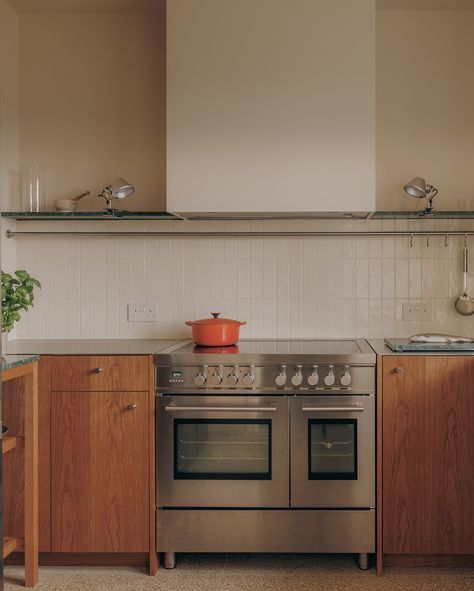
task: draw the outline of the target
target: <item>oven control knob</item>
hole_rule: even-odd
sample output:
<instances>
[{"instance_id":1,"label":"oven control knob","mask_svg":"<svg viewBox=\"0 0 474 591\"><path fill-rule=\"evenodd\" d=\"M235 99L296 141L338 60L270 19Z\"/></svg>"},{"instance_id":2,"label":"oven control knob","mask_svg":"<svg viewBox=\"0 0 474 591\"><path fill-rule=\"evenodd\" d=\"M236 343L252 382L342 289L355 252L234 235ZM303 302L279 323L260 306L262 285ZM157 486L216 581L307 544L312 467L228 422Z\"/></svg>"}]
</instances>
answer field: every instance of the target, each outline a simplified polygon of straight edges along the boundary
<instances>
[{"instance_id":1,"label":"oven control knob","mask_svg":"<svg viewBox=\"0 0 474 591\"><path fill-rule=\"evenodd\" d=\"M287 378L285 366L280 369L280 372L275 379L275 382L277 386L284 386Z\"/></svg>"},{"instance_id":2,"label":"oven control knob","mask_svg":"<svg viewBox=\"0 0 474 591\"><path fill-rule=\"evenodd\" d=\"M329 371L325 377L324 380L325 385L328 386L333 386L335 382L335 375L333 370L333 366L329 366Z\"/></svg>"},{"instance_id":3,"label":"oven control knob","mask_svg":"<svg viewBox=\"0 0 474 591\"><path fill-rule=\"evenodd\" d=\"M315 386L318 384L319 380L319 375L317 370L317 366L314 366L313 369L312 373L308 376L307 381L309 386Z\"/></svg>"},{"instance_id":4,"label":"oven control knob","mask_svg":"<svg viewBox=\"0 0 474 591\"><path fill-rule=\"evenodd\" d=\"M209 378L209 382L211 386L218 386L222 382L222 378L221 374L217 371L215 371Z\"/></svg>"},{"instance_id":5,"label":"oven control knob","mask_svg":"<svg viewBox=\"0 0 474 591\"><path fill-rule=\"evenodd\" d=\"M234 369L234 371L227 376L226 380L228 385L231 386L236 386L238 382L238 376Z\"/></svg>"},{"instance_id":6,"label":"oven control knob","mask_svg":"<svg viewBox=\"0 0 474 591\"><path fill-rule=\"evenodd\" d=\"M202 386L204 385L206 381L206 376L202 373L197 374L194 379L194 384L197 386Z\"/></svg>"},{"instance_id":7,"label":"oven control knob","mask_svg":"<svg viewBox=\"0 0 474 591\"><path fill-rule=\"evenodd\" d=\"M347 387L351 384L352 379L351 375L349 371L349 367L347 366L343 369L345 370L343 374L341 375L340 382L342 386Z\"/></svg>"},{"instance_id":8,"label":"oven control knob","mask_svg":"<svg viewBox=\"0 0 474 591\"><path fill-rule=\"evenodd\" d=\"M255 382L255 374L254 374L252 369L250 369L243 377L242 379L244 386L249 387L253 386Z\"/></svg>"},{"instance_id":9,"label":"oven control knob","mask_svg":"<svg viewBox=\"0 0 474 591\"><path fill-rule=\"evenodd\" d=\"M291 381L293 386L299 386L301 385L303 381L303 377L301 369L302 369L301 366L297 366L295 374L292 376Z\"/></svg>"}]
</instances>

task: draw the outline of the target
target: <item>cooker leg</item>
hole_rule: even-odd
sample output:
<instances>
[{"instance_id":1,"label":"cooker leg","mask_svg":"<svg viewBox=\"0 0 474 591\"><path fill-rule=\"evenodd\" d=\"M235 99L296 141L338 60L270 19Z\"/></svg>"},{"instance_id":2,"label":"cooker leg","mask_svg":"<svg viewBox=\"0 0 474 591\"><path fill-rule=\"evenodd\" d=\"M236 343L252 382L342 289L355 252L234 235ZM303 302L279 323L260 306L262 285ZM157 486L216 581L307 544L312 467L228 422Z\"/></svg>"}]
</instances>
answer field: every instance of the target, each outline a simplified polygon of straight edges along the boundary
<instances>
[{"instance_id":1,"label":"cooker leg","mask_svg":"<svg viewBox=\"0 0 474 591\"><path fill-rule=\"evenodd\" d=\"M174 569L176 566L176 554L173 552L165 552L164 555L164 568L169 569Z\"/></svg>"},{"instance_id":2,"label":"cooker leg","mask_svg":"<svg viewBox=\"0 0 474 591\"><path fill-rule=\"evenodd\" d=\"M359 568L362 570L368 570L369 568L369 557L367 553L359 553L358 556L358 560Z\"/></svg>"}]
</instances>

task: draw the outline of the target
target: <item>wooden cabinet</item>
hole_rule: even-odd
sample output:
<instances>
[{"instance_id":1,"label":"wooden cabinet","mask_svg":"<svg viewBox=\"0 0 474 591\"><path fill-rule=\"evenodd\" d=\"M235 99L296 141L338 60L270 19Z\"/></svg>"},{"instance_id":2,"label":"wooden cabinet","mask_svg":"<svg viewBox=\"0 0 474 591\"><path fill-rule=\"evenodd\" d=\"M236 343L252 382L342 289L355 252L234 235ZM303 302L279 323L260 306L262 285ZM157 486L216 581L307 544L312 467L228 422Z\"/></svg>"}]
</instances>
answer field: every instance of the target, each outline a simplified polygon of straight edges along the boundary
<instances>
[{"instance_id":1,"label":"wooden cabinet","mask_svg":"<svg viewBox=\"0 0 474 591\"><path fill-rule=\"evenodd\" d=\"M387 356L383 358L382 427L382 451L383 554L474 554L474 358L469 356Z\"/></svg>"},{"instance_id":2,"label":"wooden cabinet","mask_svg":"<svg viewBox=\"0 0 474 591\"><path fill-rule=\"evenodd\" d=\"M91 564L91 560L96 564L129 564L138 560L144 565L149 554L150 574L156 573L155 531L154 366L152 357L146 355L86 356L42 356L39 363L39 518L40 548L43 564ZM12 537L23 528L22 449L11 452L5 456L5 470L8 474L5 490L5 528ZM4 421L16 432L22 433L22 424L15 424L16 410L23 392L13 385L5 389Z\"/></svg>"},{"instance_id":3,"label":"wooden cabinet","mask_svg":"<svg viewBox=\"0 0 474 591\"><path fill-rule=\"evenodd\" d=\"M149 547L149 514L148 509L149 493L148 460L148 392L52 392L51 399L51 463L52 491L51 506L52 552L147 552Z\"/></svg>"}]
</instances>

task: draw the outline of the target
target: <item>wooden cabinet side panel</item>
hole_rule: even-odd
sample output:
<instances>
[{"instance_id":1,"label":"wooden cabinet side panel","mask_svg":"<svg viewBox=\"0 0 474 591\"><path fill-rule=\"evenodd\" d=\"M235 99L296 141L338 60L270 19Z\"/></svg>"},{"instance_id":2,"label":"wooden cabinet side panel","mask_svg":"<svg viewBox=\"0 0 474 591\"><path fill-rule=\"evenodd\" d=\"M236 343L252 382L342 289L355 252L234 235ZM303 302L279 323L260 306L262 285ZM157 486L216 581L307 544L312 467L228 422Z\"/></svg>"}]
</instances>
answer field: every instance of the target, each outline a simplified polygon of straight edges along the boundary
<instances>
[{"instance_id":1,"label":"wooden cabinet side panel","mask_svg":"<svg viewBox=\"0 0 474 591\"><path fill-rule=\"evenodd\" d=\"M474 554L474 423L474 405L472 387L474 380L474 359L467 357L408 356L384 358L383 400L383 553L446 554Z\"/></svg>"},{"instance_id":2,"label":"wooden cabinet side panel","mask_svg":"<svg viewBox=\"0 0 474 591\"><path fill-rule=\"evenodd\" d=\"M149 508L148 451L148 392L52 392L52 478L53 482L52 501L52 550L58 552L149 552ZM136 409L128 410L129 404L136 404Z\"/></svg>"},{"instance_id":3,"label":"wooden cabinet side panel","mask_svg":"<svg viewBox=\"0 0 474 591\"><path fill-rule=\"evenodd\" d=\"M39 551L46 552L51 550L50 498L51 494L50 461L50 402L51 380L51 357L42 355L38 367L38 422L39 444L38 450L39 460ZM4 455L3 461L4 479L4 532L7 537L23 537L24 525L24 450L20 447ZM3 423L8 426L10 435L24 435L24 378L19 378L3 385Z\"/></svg>"}]
</instances>

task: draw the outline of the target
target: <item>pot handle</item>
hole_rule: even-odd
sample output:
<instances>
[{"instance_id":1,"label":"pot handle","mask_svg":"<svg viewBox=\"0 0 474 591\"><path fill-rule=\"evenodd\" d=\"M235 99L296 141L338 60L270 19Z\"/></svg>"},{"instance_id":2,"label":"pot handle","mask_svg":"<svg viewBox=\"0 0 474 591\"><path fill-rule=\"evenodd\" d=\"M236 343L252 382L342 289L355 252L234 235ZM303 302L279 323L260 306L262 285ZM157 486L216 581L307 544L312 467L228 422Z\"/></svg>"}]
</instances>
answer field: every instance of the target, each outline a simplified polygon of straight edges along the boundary
<instances>
[{"instance_id":1,"label":"pot handle","mask_svg":"<svg viewBox=\"0 0 474 591\"><path fill-rule=\"evenodd\" d=\"M187 321L184 323L188 326L192 326L193 325L193 321Z\"/></svg>"},{"instance_id":2,"label":"pot handle","mask_svg":"<svg viewBox=\"0 0 474 591\"><path fill-rule=\"evenodd\" d=\"M240 321L240 326L246 325L248 323L246 321L242 321L241 323Z\"/></svg>"}]
</instances>

